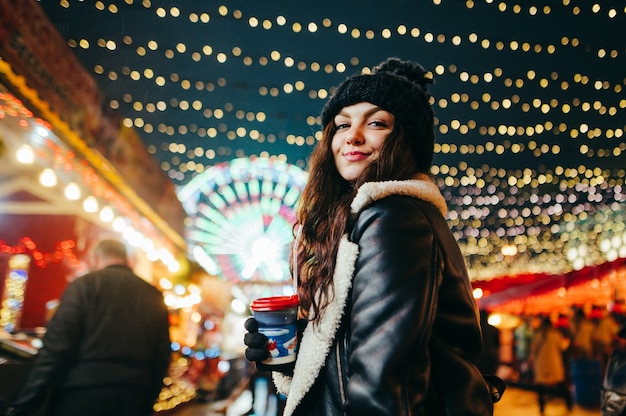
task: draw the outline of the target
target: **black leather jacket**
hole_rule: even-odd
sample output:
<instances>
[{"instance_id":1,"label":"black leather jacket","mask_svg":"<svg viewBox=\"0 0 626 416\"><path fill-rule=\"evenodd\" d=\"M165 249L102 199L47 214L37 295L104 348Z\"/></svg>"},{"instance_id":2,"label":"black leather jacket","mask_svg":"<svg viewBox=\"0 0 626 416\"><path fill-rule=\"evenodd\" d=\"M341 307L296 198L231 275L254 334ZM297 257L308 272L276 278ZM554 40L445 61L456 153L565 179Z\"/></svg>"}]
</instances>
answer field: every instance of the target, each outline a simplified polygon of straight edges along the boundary
<instances>
[{"instance_id":1,"label":"black leather jacket","mask_svg":"<svg viewBox=\"0 0 626 416\"><path fill-rule=\"evenodd\" d=\"M488 387L475 364L481 352L481 334L478 316L463 258L444 218L445 202L435 184L422 176L421 180L364 184L351 206L356 218L348 236L344 237L338 252L334 282L334 297L318 325L309 325L303 335L293 377L273 373L278 390L288 395L285 415L362 415L489 416L493 414L493 406Z\"/></svg>"}]
</instances>

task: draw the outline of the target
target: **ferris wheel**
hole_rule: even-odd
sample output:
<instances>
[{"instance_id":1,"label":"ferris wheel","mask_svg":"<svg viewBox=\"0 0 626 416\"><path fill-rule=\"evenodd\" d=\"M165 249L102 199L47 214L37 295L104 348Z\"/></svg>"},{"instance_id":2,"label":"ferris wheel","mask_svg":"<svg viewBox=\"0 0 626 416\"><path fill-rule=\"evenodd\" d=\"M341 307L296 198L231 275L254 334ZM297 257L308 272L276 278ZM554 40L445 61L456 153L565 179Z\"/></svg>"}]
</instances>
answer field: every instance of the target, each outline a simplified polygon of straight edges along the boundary
<instances>
[{"instance_id":1,"label":"ferris wheel","mask_svg":"<svg viewBox=\"0 0 626 416\"><path fill-rule=\"evenodd\" d=\"M289 253L293 237L292 227L295 222L295 206L308 177L306 172L294 165L267 158L239 158L213 166L197 176L178 191L178 197L189 218L185 228L185 236L191 257L209 273L233 282L280 282L289 280Z\"/></svg>"}]
</instances>

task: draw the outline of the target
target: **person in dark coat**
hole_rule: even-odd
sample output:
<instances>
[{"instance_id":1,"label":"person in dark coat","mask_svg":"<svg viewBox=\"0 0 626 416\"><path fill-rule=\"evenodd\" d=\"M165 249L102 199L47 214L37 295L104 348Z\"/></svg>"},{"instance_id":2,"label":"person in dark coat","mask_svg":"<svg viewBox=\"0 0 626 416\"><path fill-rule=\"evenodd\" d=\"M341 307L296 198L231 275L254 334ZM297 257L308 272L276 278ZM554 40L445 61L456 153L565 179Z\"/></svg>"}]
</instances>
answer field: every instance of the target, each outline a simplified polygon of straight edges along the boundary
<instances>
[{"instance_id":1,"label":"person in dark coat","mask_svg":"<svg viewBox=\"0 0 626 416\"><path fill-rule=\"evenodd\" d=\"M323 135L311 157L309 178L300 201L296 227L295 262L301 313L308 322L301 338L294 368L272 372L278 390L287 396L284 415L340 415L489 416L493 414L493 396L477 365L483 347L478 313L462 253L446 221L447 207L438 185L429 175L434 151L434 117L427 88L433 79L418 63L391 58L369 73L352 76L339 86L324 108L322 114ZM253 317L246 322L246 357L260 365L267 356L266 340L257 330Z\"/></svg>"},{"instance_id":2,"label":"person in dark coat","mask_svg":"<svg viewBox=\"0 0 626 416\"><path fill-rule=\"evenodd\" d=\"M121 241L106 239L97 244L92 252L94 271L71 282L63 294L58 308L47 325L42 347L34 359L28 374L9 405L6 416L32 416L49 395L45 416L147 416L153 413L152 407L162 387L170 363L171 353L168 310L159 290L133 273L128 264L126 248Z\"/></svg>"}]
</instances>

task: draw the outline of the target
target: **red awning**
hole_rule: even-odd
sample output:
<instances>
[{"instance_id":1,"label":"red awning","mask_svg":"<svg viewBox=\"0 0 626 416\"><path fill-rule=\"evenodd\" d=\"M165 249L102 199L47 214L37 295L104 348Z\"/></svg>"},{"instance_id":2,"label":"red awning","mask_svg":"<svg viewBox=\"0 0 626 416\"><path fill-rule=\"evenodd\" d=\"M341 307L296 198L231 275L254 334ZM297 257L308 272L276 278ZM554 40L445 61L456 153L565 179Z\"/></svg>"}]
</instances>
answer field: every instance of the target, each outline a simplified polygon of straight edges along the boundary
<instances>
[{"instance_id":1,"label":"red awning","mask_svg":"<svg viewBox=\"0 0 626 416\"><path fill-rule=\"evenodd\" d=\"M626 296L626 258L620 258L615 261L570 272L560 275L532 274L513 276L506 276L489 280L471 282L473 289L481 288L484 294L478 301L481 308L504 310L511 312L526 312L530 309L534 312L549 312L560 308L583 304L600 305L606 305L615 300L624 300Z\"/></svg>"}]
</instances>

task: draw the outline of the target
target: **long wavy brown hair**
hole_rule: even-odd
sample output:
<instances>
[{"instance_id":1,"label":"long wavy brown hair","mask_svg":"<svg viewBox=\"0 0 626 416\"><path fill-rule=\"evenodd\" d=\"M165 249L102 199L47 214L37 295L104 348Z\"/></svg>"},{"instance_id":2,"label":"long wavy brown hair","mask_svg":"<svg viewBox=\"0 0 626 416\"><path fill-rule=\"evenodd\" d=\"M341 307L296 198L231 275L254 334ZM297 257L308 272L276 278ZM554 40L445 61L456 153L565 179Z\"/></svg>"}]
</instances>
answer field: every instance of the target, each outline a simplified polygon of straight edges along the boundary
<instances>
[{"instance_id":1,"label":"long wavy brown hair","mask_svg":"<svg viewBox=\"0 0 626 416\"><path fill-rule=\"evenodd\" d=\"M333 298L333 278L338 247L343 234L349 232L350 206L359 186L366 182L410 179L419 172L428 173L433 152L416 155L402 127L396 122L392 131L383 143L378 159L370 164L355 182L349 182L342 178L335 165L331 144L336 128L331 121L323 131L322 139L312 153L310 160L309 178L300 198L297 214L297 222L294 228L301 227L301 232L297 249L298 287L302 313L308 316L309 320L318 321L324 309ZM431 123L430 131L426 128L427 140L434 136ZM417 140L423 138L411 138Z\"/></svg>"}]
</instances>

